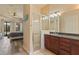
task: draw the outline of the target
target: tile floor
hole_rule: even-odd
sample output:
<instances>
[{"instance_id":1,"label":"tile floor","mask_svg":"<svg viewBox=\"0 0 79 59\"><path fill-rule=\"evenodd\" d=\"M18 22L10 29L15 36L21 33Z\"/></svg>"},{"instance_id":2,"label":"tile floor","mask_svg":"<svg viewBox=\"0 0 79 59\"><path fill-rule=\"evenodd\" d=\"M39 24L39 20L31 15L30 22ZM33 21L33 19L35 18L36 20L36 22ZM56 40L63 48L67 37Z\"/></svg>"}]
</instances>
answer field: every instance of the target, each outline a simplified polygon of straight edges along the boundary
<instances>
[{"instance_id":1,"label":"tile floor","mask_svg":"<svg viewBox=\"0 0 79 59\"><path fill-rule=\"evenodd\" d=\"M27 53L23 50L22 45L23 41L22 43L22 40L16 40L12 41L6 37L2 38L4 39L0 39L0 55L27 55ZM36 51L31 55L55 55L55 54L46 49L41 49Z\"/></svg>"},{"instance_id":2,"label":"tile floor","mask_svg":"<svg viewBox=\"0 0 79 59\"><path fill-rule=\"evenodd\" d=\"M35 55L55 55L55 54L46 49L41 49L36 51L32 54Z\"/></svg>"},{"instance_id":3,"label":"tile floor","mask_svg":"<svg viewBox=\"0 0 79 59\"><path fill-rule=\"evenodd\" d=\"M18 40L10 41L11 40L6 37L2 38L4 39L0 39L0 55L26 55L25 51L22 49L22 40Z\"/></svg>"}]
</instances>

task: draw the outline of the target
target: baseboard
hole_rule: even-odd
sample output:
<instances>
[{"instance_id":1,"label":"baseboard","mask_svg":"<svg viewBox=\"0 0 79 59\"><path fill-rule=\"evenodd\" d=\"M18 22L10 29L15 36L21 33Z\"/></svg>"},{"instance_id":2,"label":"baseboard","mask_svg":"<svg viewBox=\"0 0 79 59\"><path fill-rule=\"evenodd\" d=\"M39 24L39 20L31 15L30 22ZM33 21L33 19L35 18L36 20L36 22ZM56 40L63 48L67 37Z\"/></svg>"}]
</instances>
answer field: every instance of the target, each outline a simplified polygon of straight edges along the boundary
<instances>
[{"instance_id":1,"label":"baseboard","mask_svg":"<svg viewBox=\"0 0 79 59\"><path fill-rule=\"evenodd\" d=\"M29 56L29 53L24 47L23 45L23 49Z\"/></svg>"}]
</instances>

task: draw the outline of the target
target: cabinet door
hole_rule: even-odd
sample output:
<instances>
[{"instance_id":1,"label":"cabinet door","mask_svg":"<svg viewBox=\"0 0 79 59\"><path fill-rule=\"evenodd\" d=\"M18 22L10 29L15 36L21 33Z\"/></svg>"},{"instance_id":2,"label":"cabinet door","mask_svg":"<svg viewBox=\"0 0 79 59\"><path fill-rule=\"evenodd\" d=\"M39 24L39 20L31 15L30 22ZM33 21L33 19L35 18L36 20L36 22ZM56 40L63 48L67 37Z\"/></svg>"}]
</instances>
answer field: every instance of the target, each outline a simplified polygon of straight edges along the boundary
<instances>
[{"instance_id":1,"label":"cabinet door","mask_svg":"<svg viewBox=\"0 0 79 59\"><path fill-rule=\"evenodd\" d=\"M60 55L70 55L71 54L71 50L70 39L66 38L62 38L61 36L60 42L59 46L60 44L60 52L59 50Z\"/></svg>"},{"instance_id":2,"label":"cabinet door","mask_svg":"<svg viewBox=\"0 0 79 59\"><path fill-rule=\"evenodd\" d=\"M45 48L46 48L50 50L51 50L51 42L50 44L51 40L51 36L49 35L45 35Z\"/></svg>"},{"instance_id":3,"label":"cabinet door","mask_svg":"<svg viewBox=\"0 0 79 59\"><path fill-rule=\"evenodd\" d=\"M59 54L59 50L58 52L59 48L59 38L54 36L49 35L51 36L47 35L45 35L45 48L46 48L56 54Z\"/></svg>"},{"instance_id":4,"label":"cabinet door","mask_svg":"<svg viewBox=\"0 0 79 59\"><path fill-rule=\"evenodd\" d=\"M61 52L58 54L63 55L70 55L70 53L62 49L58 50Z\"/></svg>"},{"instance_id":5,"label":"cabinet door","mask_svg":"<svg viewBox=\"0 0 79 59\"><path fill-rule=\"evenodd\" d=\"M79 40L72 40L71 43L71 54L74 55L79 55Z\"/></svg>"},{"instance_id":6,"label":"cabinet door","mask_svg":"<svg viewBox=\"0 0 79 59\"><path fill-rule=\"evenodd\" d=\"M54 53L59 54L59 37L52 36L51 39L51 45L52 43L51 48L51 49Z\"/></svg>"}]
</instances>

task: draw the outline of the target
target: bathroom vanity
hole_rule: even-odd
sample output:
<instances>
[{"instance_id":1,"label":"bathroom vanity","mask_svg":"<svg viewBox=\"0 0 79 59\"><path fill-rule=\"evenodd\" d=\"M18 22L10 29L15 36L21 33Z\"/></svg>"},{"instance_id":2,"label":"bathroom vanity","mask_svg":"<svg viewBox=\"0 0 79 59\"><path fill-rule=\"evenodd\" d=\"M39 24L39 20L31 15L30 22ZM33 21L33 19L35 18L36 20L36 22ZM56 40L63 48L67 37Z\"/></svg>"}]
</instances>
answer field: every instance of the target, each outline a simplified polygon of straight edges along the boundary
<instances>
[{"instance_id":1,"label":"bathroom vanity","mask_svg":"<svg viewBox=\"0 0 79 59\"><path fill-rule=\"evenodd\" d=\"M45 48L49 50L58 55L79 55L79 36L78 35L66 34L46 34L44 35L45 43Z\"/></svg>"}]
</instances>

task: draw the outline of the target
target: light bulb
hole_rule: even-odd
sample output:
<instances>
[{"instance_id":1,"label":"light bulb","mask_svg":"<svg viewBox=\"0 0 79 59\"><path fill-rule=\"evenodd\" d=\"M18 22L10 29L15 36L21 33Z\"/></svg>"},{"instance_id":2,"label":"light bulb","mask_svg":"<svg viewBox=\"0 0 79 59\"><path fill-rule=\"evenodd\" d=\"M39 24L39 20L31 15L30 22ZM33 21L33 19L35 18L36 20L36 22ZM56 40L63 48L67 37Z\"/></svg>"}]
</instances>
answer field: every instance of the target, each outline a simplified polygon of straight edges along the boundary
<instances>
[{"instance_id":1,"label":"light bulb","mask_svg":"<svg viewBox=\"0 0 79 59\"><path fill-rule=\"evenodd\" d=\"M52 14L55 16L57 16L57 14Z\"/></svg>"},{"instance_id":2,"label":"light bulb","mask_svg":"<svg viewBox=\"0 0 79 59\"><path fill-rule=\"evenodd\" d=\"M58 12L57 15L61 16L60 15L62 14Z\"/></svg>"},{"instance_id":3,"label":"light bulb","mask_svg":"<svg viewBox=\"0 0 79 59\"><path fill-rule=\"evenodd\" d=\"M54 18L54 15L52 14L48 17L50 17Z\"/></svg>"}]
</instances>

